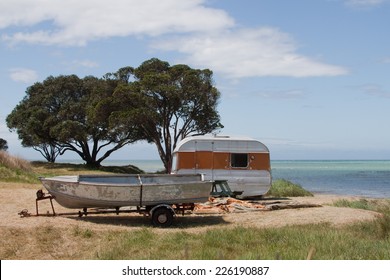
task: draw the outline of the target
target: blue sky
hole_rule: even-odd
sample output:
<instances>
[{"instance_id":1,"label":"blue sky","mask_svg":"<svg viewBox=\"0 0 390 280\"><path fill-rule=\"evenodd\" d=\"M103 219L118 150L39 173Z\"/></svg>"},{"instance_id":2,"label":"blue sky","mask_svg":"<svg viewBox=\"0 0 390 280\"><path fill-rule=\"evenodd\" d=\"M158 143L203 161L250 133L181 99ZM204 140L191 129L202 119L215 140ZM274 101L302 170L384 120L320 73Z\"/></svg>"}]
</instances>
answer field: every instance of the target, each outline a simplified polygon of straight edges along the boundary
<instances>
[{"instance_id":1,"label":"blue sky","mask_svg":"<svg viewBox=\"0 0 390 280\"><path fill-rule=\"evenodd\" d=\"M300 0L291 1L271 0L187 0L138 1L124 0L103 1L99 0L34 0L0 0L0 83L1 87L0 120L0 137L8 141L10 153L29 159L41 159L38 152L21 146L16 133L10 133L4 119L23 98L27 87L51 75L72 74L101 76L125 66L136 66L153 56L172 64L184 63L194 68L208 68L213 71L216 86L222 94L218 109L225 127L220 134L249 136L264 142L270 149L272 159L390 159L390 32L390 0ZM112 155L110 159L159 159L155 147L144 143L131 145ZM61 158L78 158L69 153Z\"/></svg>"}]
</instances>

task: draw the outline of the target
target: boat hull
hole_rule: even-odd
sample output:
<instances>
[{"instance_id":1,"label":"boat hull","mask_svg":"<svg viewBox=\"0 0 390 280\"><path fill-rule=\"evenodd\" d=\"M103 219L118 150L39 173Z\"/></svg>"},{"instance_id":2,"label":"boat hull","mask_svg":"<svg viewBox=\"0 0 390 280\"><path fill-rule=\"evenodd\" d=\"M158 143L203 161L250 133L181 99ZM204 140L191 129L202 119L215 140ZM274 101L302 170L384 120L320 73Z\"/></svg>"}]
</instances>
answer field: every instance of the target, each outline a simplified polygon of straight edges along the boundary
<instances>
[{"instance_id":1,"label":"boat hull","mask_svg":"<svg viewBox=\"0 0 390 280\"><path fill-rule=\"evenodd\" d=\"M202 181L201 176L190 176L160 175L139 177L130 175L124 176L89 176L60 176L49 178L40 178L44 186L60 205L67 208L113 208L127 206L152 206L160 204L167 204L171 205L176 204L204 202L208 200L212 186L212 182L208 181Z\"/></svg>"}]
</instances>

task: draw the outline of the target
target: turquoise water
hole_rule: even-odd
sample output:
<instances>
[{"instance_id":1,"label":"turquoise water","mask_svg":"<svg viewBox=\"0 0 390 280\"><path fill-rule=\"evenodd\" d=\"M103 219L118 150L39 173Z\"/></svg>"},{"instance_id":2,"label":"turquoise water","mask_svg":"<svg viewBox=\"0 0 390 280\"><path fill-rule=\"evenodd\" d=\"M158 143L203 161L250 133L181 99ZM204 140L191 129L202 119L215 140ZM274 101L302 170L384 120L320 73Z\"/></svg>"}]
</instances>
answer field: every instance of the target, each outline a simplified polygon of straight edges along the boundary
<instances>
[{"instance_id":1,"label":"turquoise water","mask_svg":"<svg viewBox=\"0 0 390 280\"><path fill-rule=\"evenodd\" d=\"M390 198L390 161L272 161L272 171L273 179L278 179L283 178L302 185L306 189L315 193L321 193L364 196L369 197L383 197Z\"/></svg>"},{"instance_id":2,"label":"turquoise water","mask_svg":"<svg viewBox=\"0 0 390 280\"><path fill-rule=\"evenodd\" d=\"M366 160L360 161L324 161L314 160L316 161L300 160L296 161L292 160L274 160L271 162L272 174L274 180L283 178L302 185L306 189L312 192L317 193L364 196L367 197L384 198L382 197L390 198L390 161L370 161ZM131 161L117 160L105 160L102 165L126 165L131 164L136 166L147 172L156 172L164 169L160 160L135 160ZM81 161L73 161L79 163Z\"/></svg>"}]
</instances>

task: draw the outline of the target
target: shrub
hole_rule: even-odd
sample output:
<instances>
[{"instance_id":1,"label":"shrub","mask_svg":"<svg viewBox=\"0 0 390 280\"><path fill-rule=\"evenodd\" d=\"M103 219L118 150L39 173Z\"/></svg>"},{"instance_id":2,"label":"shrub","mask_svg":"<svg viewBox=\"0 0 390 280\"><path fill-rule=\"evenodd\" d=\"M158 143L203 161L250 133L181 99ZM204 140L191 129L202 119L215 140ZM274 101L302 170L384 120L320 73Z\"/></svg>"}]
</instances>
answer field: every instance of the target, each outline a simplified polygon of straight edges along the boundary
<instances>
[{"instance_id":1,"label":"shrub","mask_svg":"<svg viewBox=\"0 0 390 280\"><path fill-rule=\"evenodd\" d=\"M312 196L314 195L310 192L304 189L301 185L293 183L290 181L283 179L278 179L272 183L271 189L267 192L266 196L285 197L289 197L308 196Z\"/></svg>"}]
</instances>

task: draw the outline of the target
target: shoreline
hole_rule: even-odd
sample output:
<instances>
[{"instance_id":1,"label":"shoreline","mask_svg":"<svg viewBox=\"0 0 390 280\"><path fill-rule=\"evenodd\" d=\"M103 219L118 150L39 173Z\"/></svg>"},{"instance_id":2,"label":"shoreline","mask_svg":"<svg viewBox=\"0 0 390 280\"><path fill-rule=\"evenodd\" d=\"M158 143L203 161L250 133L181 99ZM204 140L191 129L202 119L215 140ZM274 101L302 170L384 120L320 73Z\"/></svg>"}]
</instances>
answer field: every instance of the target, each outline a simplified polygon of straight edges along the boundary
<instances>
[{"instance_id":1,"label":"shoreline","mask_svg":"<svg viewBox=\"0 0 390 280\"><path fill-rule=\"evenodd\" d=\"M357 198L375 200L382 200L390 199L390 196L373 196L357 194L350 194L326 192L321 192L311 191L311 193L315 196L335 196L351 198Z\"/></svg>"}]
</instances>

